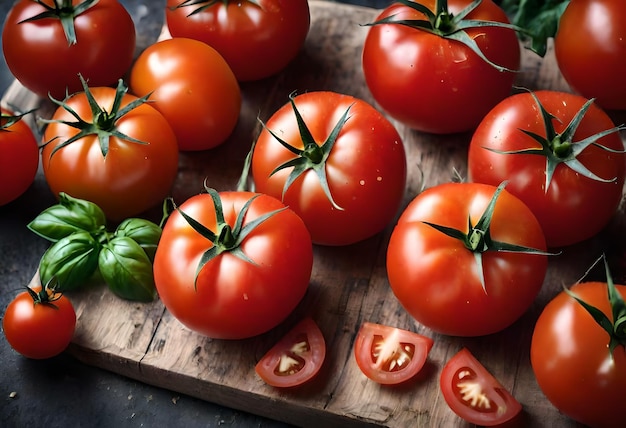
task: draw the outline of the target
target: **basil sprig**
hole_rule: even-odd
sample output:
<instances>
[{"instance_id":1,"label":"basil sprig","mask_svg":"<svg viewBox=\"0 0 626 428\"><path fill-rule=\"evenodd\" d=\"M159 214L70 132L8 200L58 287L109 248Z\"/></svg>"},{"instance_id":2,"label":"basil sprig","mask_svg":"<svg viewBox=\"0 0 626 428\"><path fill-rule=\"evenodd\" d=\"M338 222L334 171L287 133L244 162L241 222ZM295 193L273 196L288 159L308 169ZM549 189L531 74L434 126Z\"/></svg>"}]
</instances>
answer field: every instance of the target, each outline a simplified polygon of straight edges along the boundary
<instances>
[{"instance_id":1,"label":"basil sprig","mask_svg":"<svg viewBox=\"0 0 626 428\"><path fill-rule=\"evenodd\" d=\"M42 283L46 283L53 278L57 281L56 289L61 292L74 290L82 287L95 277L101 277L112 292L123 299L138 301L152 301L156 295L152 266L153 259L162 231L161 227L145 219L135 218L127 219L120 223L114 231L108 231L104 212L95 204L89 201L74 198L64 193L59 193L59 202L40 213L28 226L31 231L53 243L46 251L40 260L39 273Z\"/></svg>"}]
</instances>

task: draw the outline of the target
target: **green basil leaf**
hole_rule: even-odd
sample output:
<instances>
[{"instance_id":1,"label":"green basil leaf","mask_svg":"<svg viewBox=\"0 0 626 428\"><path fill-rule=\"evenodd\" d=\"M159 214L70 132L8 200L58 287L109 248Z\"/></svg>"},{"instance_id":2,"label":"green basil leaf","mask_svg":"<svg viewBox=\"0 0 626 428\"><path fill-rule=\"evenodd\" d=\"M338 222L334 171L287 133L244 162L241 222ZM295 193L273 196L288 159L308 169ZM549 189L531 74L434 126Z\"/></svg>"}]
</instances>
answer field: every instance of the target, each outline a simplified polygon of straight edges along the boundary
<instances>
[{"instance_id":1,"label":"green basil leaf","mask_svg":"<svg viewBox=\"0 0 626 428\"><path fill-rule=\"evenodd\" d=\"M99 269L101 275L112 292L123 299L148 302L154 300L156 292L151 261L141 246L130 237L114 237L102 249L99 256Z\"/></svg>"},{"instance_id":2,"label":"green basil leaf","mask_svg":"<svg viewBox=\"0 0 626 428\"><path fill-rule=\"evenodd\" d=\"M86 284L97 269L98 265L98 254L100 250L100 245L88 232L76 232L59 240L49 247L40 260L39 273L42 283L48 283L48 281L54 277L58 280L57 290L62 292L76 289Z\"/></svg>"},{"instance_id":3,"label":"green basil leaf","mask_svg":"<svg viewBox=\"0 0 626 428\"><path fill-rule=\"evenodd\" d=\"M82 232L82 231L95 233L105 228L106 222L106 218L104 212L95 204L88 201L74 198L62 192L59 195L59 203L48 208L43 211L31 222L26 226L32 231L38 235L52 242L56 242L76 232Z\"/></svg>"},{"instance_id":4,"label":"green basil leaf","mask_svg":"<svg viewBox=\"0 0 626 428\"><path fill-rule=\"evenodd\" d=\"M158 225L148 220L136 218L133 218L122 221L115 231L115 236L118 237L126 236L132 239L140 245L146 253L151 261L154 260L156 249L161 236L162 230Z\"/></svg>"}]
</instances>

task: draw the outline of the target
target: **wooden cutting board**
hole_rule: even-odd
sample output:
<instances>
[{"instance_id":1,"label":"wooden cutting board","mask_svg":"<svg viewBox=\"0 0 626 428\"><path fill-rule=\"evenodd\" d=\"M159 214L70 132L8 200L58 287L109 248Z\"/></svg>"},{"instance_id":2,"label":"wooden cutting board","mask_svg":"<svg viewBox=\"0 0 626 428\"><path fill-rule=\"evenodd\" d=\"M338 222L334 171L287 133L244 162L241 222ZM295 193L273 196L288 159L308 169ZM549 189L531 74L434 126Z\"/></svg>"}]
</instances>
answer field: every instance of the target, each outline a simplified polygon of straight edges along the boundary
<instances>
[{"instance_id":1,"label":"wooden cutting board","mask_svg":"<svg viewBox=\"0 0 626 428\"><path fill-rule=\"evenodd\" d=\"M385 232L358 244L340 248L316 247L314 267L309 292L291 317L269 333L249 340L225 341L207 339L188 330L175 320L159 301L148 304L126 302L114 296L102 285L69 295L76 307L78 318L76 335L68 351L83 362L151 384L220 404L300 426L468 427L448 408L440 393L438 379L444 363L464 345L475 355L524 406L527 425L535 427L572 427L577 425L560 414L545 398L535 382L529 362L529 345L534 323L541 309L563 286L573 284L606 246L606 236L624 236L624 228L617 220L606 233L583 244L565 249L562 255L551 259L544 287L532 308L515 324L501 333L481 338L457 338L438 335L418 324L407 315L393 295L386 279L385 251L392 224ZM373 21L379 12L373 9L311 0L312 25L305 47L296 60L281 74L265 81L242 84L243 102L241 119L231 138L222 146L207 152L183 153L180 160L180 172L172 195L178 203L201 191L206 176L210 186L221 190L235 189L248 147L259 132L258 116L265 120L286 101L292 91L330 90L353 95L375 104L365 84L360 65L361 48L368 28L358 25ZM424 371L414 382L400 388L385 387L368 380L355 365L352 347L356 332L363 321L377 322L412 330L434 338L435 343ZM310 315L318 322L327 340L328 353L324 368L314 382L297 391L280 391L267 386L254 373L255 362L303 315ZM464 176L466 169L466 149L471 135L436 136L421 134L394 122L405 143L409 162L409 175L405 203L412 199L424 184L428 187L451 180L454 168ZM551 49L543 60L528 51L523 53L523 70L516 84L531 89L568 89L557 68ZM15 83L3 100L25 108L46 104Z\"/></svg>"}]
</instances>

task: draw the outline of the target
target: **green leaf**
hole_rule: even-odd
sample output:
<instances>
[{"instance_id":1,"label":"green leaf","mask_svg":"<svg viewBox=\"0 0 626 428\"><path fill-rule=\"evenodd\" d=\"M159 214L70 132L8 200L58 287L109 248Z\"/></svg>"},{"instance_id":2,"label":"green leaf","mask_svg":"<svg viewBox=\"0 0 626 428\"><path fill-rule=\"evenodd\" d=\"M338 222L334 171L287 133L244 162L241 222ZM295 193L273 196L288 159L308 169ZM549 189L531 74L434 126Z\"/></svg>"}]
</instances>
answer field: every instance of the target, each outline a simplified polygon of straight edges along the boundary
<instances>
[{"instance_id":1,"label":"green leaf","mask_svg":"<svg viewBox=\"0 0 626 428\"><path fill-rule=\"evenodd\" d=\"M124 236L114 238L103 247L99 255L98 264L100 273L110 290L119 297L127 300L147 302L154 300L156 293L153 274L152 263L141 246L130 237Z\"/></svg>"},{"instance_id":2,"label":"green leaf","mask_svg":"<svg viewBox=\"0 0 626 428\"><path fill-rule=\"evenodd\" d=\"M146 253L151 261L153 260L162 232L161 227L154 223L144 219L133 218L122 221L117 228L114 234L115 237L128 237L132 239L140 245Z\"/></svg>"}]
</instances>

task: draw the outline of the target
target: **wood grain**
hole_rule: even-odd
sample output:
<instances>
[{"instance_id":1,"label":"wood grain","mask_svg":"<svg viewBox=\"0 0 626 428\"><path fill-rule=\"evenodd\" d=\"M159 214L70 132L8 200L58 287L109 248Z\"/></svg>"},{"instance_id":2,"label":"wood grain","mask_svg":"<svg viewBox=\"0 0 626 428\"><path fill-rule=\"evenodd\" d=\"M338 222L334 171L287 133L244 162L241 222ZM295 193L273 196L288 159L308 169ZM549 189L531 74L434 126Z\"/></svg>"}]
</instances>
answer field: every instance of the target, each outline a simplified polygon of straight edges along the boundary
<instances>
[{"instance_id":1,"label":"wood grain","mask_svg":"<svg viewBox=\"0 0 626 428\"><path fill-rule=\"evenodd\" d=\"M221 341L201 337L185 328L158 301L148 304L121 301L100 284L70 295L78 314L77 331L69 351L82 361L151 384L220 404L301 426L463 427L468 425L450 411L439 392L438 377L445 362L463 346L467 346L476 356L524 406L526 425L536 427L573 427L577 425L560 414L545 398L536 384L530 366L528 353L532 327L541 309L562 287L575 281L604 248L608 235L624 236L624 228L617 222L607 232L588 242L565 249L562 255L551 260L544 286L533 307L514 325L498 334L472 339L447 337L433 333L410 318L395 299L388 285L385 268L385 249L392 225L384 232L363 242L343 248L316 247L314 267L309 291L300 305L288 320L268 333L249 340ZM236 185L247 150L259 131L257 116L265 120L286 101L292 91L330 90L353 95L375 104L365 85L360 65L360 55L367 28L359 25L373 20L378 12L372 9L311 0L312 25L305 47L295 61L278 76L258 82L242 84L243 102L241 118L229 141L212 151L181 154L180 172L172 193L178 203L201 191L204 178L218 190L233 189ZM363 321L378 322L412 330L435 338L435 344L425 369L413 382L400 388L383 387L365 378L354 362L352 346L358 328ZM280 391L267 386L254 373L254 364L287 329L304 315L310 315L318 322L327 340L328 354L322 373L311 383L296 391ZM470 135L433 136L419 133L394 122L404 141L409 161L409 177L405 198L407 204L423 186L428 187L451 180L454 168L463 175L466 171L465 158ZM550 49L546 58L542 59L525 50L517 85L531 89L568 89L556 66ZM15 83L3 101L26 108L47 103L34 97Z\"/></svg>"}]
</instances>

